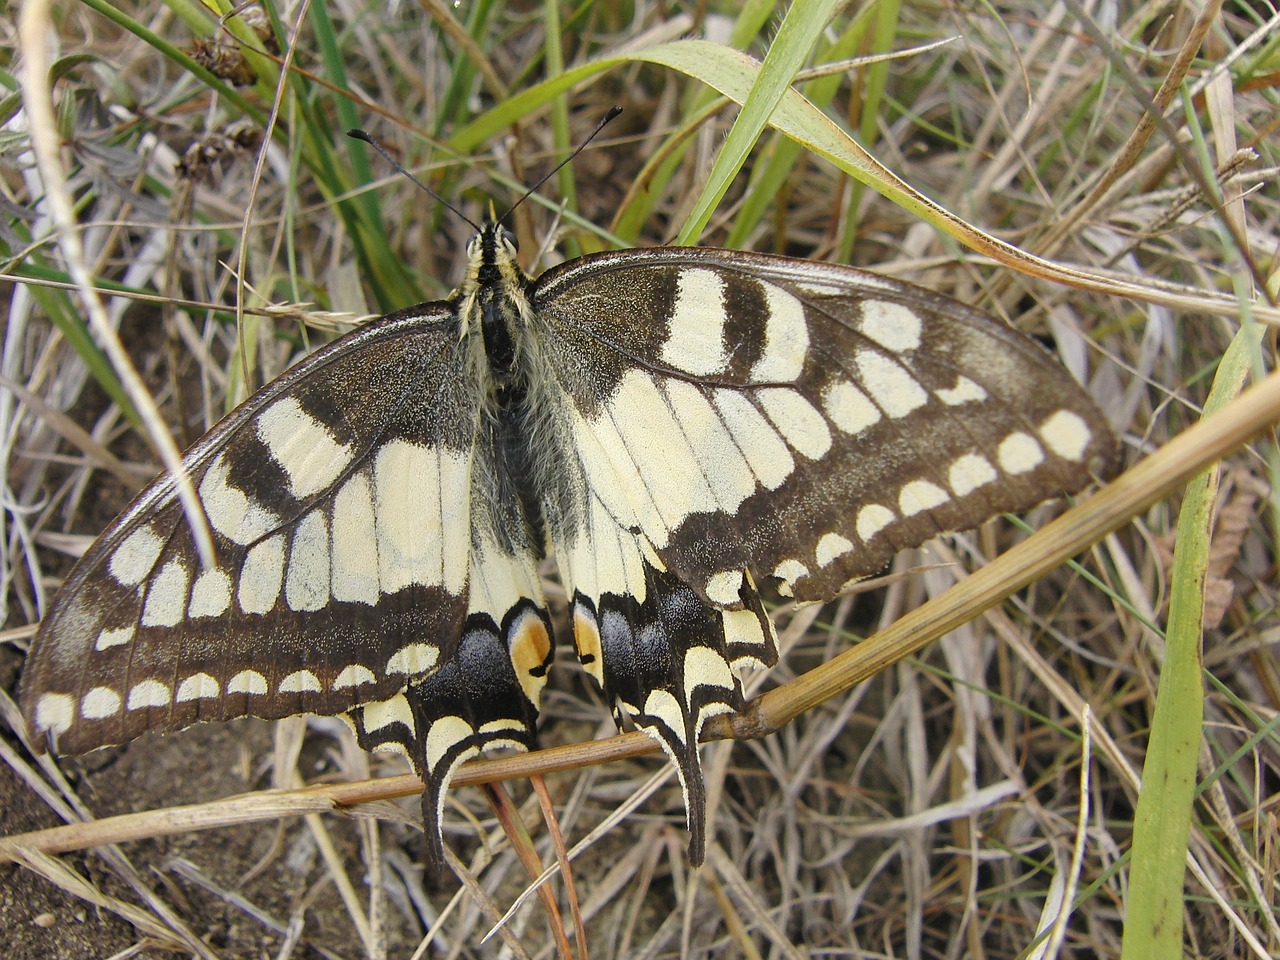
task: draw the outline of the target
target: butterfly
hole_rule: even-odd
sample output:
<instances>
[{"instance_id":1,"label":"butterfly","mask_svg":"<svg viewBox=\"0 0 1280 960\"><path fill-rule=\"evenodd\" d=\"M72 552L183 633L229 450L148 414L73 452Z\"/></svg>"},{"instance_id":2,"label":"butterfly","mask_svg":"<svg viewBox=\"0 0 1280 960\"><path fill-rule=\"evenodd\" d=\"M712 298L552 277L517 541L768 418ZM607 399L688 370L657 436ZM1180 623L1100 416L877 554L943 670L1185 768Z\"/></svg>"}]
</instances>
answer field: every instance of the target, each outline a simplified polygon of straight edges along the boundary
<instances>
[{"instance_id":1,"label":"butterfly","mask_svg":"<svg viewBox=\"0 0 1280 960\"><path fill-rule=\"evenodd\" d=\"M462 761L494 748L533 749L538 706L554 653L555 622L540 580L539 562L554 554L578 657L619 719L652 735L674 763L685 798L691 862L703 860L705 796L697 744L706 720L744 707L739 670L776 663L777 637L759 591L766 582L797 602L827 601L907 547L1080 488L1107 471L1116 451L1105 418L1083 390L1038 343L981 312L919 287L840 265L713 248L658 247L584 255L531 278L518 264L515 237L496 220L484 223L468 245L466 278L447 298L394 312L320 348L242 404L186 452L183 465L209 523L216 556L203 564L171 474L158 478L110 525L77 564L42 620L23 676L23 713L40 746L71 754L205 721L312 714L346 716L364 748L404 751L425 783L422 805L431 867L443 869L442 812L446 785Z\"/></svg>"}]
</instances>

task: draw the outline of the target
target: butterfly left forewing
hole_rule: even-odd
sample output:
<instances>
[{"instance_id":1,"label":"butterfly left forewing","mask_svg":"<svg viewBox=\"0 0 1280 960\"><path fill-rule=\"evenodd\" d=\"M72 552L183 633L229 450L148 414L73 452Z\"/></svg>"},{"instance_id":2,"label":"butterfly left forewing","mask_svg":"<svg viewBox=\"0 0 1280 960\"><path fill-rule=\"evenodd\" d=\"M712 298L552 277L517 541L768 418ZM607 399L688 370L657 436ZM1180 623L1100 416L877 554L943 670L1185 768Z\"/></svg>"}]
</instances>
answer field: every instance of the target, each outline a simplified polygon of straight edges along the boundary
<instances>
[{"instance_id":1,"label":"butterfly left forewing","mask_svg":"<svg viewBox=\"0 0 1280 960\"><path fill-rule=\"evenodd\" d=\"M466 615L477 401L456 374L459 363L452 307L442 303L408 310L369 325L313 355L258 393L193 447L183 462L212 528L215 565L203 569L172 478L160 477L103 535L74 569L42 623L24 675L23 700L29 728L67 754L127 740L147 730L173 730L198 721L249 715L273 718L305 712L332 714L391 694L450 655Z\"/></svg>"}]
</instances>

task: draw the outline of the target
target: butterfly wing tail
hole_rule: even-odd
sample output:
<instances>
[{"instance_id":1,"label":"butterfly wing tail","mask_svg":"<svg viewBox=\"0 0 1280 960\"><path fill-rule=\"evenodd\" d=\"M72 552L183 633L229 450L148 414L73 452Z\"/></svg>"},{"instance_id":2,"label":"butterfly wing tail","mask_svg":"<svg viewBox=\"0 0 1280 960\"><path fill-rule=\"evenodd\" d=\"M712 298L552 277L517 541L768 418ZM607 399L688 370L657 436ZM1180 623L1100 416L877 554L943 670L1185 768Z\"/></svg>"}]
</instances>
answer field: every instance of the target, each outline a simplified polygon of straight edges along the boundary
<instances>
[{"instance_id":1,"label":"butterfly wing tail","mask_svg":"<svg viewBox=\"0 0 1280 960\"><path fill-rule=\"evenodd\" d=\"M531 645L541 651L539 664L544 674L552 654L550 625L545 611L526 600L510 611L500 627L488 614L471 614L456 654L436 672L387 701L366 705L352 713L360 745L366 749L398 749L409 756L424 783L422 807L427 848L426 863L436 876L448 875L441 827L446 788L460 765L490 749L509 749L524 752L534 748L537 713L536 690L531 693L517 676Z\"/></svg>"},{"instance_id":2,"label":"butterfly wing tail","mask_svg":"<svg viewBox=\"0 0 1280 960\"><path fill-rule=\"evenodd\" d=\"M575 638L583 665L596 680L619 719L625 716L657 741L676 767L685 800L691 863L698 866L704 858L706 793L698 750L700 730L710 717L743 709L742 688L733 668L745 664L770 664L776 661L776 636L750 578L743 572L740 591L741 609L721 609L707 605L688 585L646 559L644 596L604 594L595 600L576 593L573 610Z\"/></svg>"}]
</instances>

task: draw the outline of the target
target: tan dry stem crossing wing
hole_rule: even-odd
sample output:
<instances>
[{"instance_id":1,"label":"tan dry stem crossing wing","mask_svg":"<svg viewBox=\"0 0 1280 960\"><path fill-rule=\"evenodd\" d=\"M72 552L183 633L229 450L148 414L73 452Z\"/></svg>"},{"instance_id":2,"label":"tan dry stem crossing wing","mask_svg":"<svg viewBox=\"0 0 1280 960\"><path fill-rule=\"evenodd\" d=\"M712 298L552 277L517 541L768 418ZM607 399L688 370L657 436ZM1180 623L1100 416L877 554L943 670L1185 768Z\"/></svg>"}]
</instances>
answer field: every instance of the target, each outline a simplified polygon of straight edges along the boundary
<instances>
[{"instance_id":1,"label":"tan dry stem crossing wing","mask_svg":"<svg viewBox=\"0 0 1280 960\"><path fill-rule=\"evenodd\" d=\"M403 749L427 784L422 807L434 866L444 864L439 824L445 786L459 764L489 747L531 748L539 698L553 654L552 625L535 567L549 544L559 562L579 656L615 712L655 737L675 763L685 793L693 863L704 856L704 790L696 743L707 718L742 707L738 667L776 662L775 635L756 588L767 579L798 601L822 601L882 567L897 551L1082 487L1111 468L1115 444L1102 413L1038 344L984 314L929 291L846 267L710 248L649 248L582 257L530 279L517 265L514 238L491 222L470 242L467 280L445 300L412 307L360 328L307 358L254 396L195 444L185 461L213 530L218 565L202 569L171 478L159 478L112 524L78 564L45 617L26 668L22 698L29 729L68 754L202 721L310 713L348 715L365 747Z\"/></svg>"}]
</instances>

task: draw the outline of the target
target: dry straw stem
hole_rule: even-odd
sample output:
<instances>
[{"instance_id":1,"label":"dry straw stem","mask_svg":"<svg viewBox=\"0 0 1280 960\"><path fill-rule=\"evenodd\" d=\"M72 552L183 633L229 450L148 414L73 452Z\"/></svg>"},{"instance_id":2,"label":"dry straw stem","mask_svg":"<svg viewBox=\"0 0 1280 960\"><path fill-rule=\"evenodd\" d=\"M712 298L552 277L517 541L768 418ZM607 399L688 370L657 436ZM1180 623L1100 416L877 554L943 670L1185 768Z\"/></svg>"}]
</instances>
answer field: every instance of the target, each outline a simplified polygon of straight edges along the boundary
<instances>
[{"instance_id":1,"label":"dry straw stem","mask_svg":"<svg viewBox=\"0 0 1280 960\"><path fill-rule=\"evenodd\" d=\"M755 699L742 714L708 723L705 739L749 739L771 734L799 715L910 656L938 638L973 619L1127 523L1132 518L1185 485L1190 478L1235 451L1280 420L1280 370L1248 390L1221 411L1200 421L1092 496L937 597L903 615L889 627L816 668ZM364 782L267 791L208 803L128 815L50 829L0 839L0 862L20 859L26 851L57 853L155 836L314 813L420 792L422 783L414 776L402 776ZM454 786L474 785L587 767L657 751L657 746L643 733L628 733L602 740L541 750L530 754L467 763L452 782Z\"/></svg>"}]
</instances>

